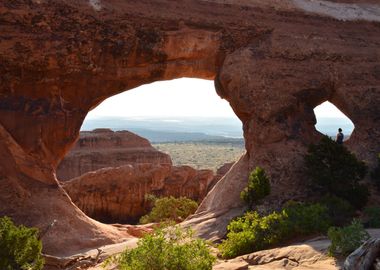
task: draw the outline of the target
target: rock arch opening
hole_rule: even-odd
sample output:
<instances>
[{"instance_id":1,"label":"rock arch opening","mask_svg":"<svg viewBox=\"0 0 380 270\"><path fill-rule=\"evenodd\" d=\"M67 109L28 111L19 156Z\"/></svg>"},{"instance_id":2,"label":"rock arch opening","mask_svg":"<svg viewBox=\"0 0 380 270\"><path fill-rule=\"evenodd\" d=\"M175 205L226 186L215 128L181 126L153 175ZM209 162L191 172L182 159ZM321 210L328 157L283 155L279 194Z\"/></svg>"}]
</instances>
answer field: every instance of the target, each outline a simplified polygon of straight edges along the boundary
<instances>
[{"instance_id":1,"label":"rock arch opening","mask_svg":"<svg viewBox=\"0 0 380 270\"><path fill-rule=\"evenodd\" d=\"M335 139L339 128L343 129L344 137L344 141L348 141L355 128L354 124L349 117L348 117L342 112L332 103L328 101L326 101L321 104L315 107L314 110L317 122L315 126L316 130L323 134Z\"/></svg>"},{"instance_id":2,"label":"rock arch opening","mask_svg":"<svg viewBox=\"0 0 380 270\"><path fill-rule=\"evenodd\" d=\"M150 202L145 200L147 194L178 197L183 196L196 200L200 203L214 185L245 152L242 125L228 103L216 94L212 81L186 78L169 81L158 82L136 88L108 98L89 113L82 126L79 140L57 168L57 176L75 204L89 216L105 223L137 223L139 218L149 210Z\"/></svg>"}]
</instances>

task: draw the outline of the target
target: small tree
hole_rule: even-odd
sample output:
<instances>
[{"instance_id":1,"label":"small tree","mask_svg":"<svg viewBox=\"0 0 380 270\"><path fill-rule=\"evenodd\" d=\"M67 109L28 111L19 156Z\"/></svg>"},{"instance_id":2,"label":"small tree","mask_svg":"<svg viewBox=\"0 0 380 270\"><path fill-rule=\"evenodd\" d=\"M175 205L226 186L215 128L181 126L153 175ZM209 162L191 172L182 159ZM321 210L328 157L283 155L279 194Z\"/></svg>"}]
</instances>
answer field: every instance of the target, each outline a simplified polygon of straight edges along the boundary
<instances>
[{"instance_id":1,"label":"small tree","mask_svg":"<svg viewBox=\"0 0 380 270\"><path fill-rule=\"evenodd\" d=\"M222 242L219 246L220 251L223 258L230 258L264 249L270 248L295 238L296 237L312 235L318 233L325 233L330 225L330 221L327 212L327 208L319 204L307 204L292 202L288 202L286 207L279 211L275 211L267 215L261 215L255 211L246 213L241 217L235 219L230 222L227 228L227 239Z\"/></svg>"},{"instance_id":2,"label":"small tree","mask_svg":"<svg viewBox=\"0 0 380 270\"><path fill-rule=\"evenodd\" d=\"M188 216L192 214L197 210L198 206L197 202L194 201L185 197L175 198L171 196L169 197L157 198L153 201L154 205L151 212L144 216L140 218L140 223L143 224L154 222L168 222L172 221L176 222L180 222L187 218Z\"/></svg>"},{"instance_id":3,"label":"small tree","mask_svg":"<svg viewBox=\"0 0 380 270\"><path fill-rule=\"evenodd\" d=\"M309 148L308 153L305 158L306 164L306 172L312 181L315 188L320 189L320 192L332 194L345 199L357 208L362 208L367 202L369 194L368 188L364 185L359 183L365 176L367 172L367 167L364 162L358 160L354 154L352 153L345 147L336 143L327 136L324 136L320 142L316 145L312 144Z\"/></svg>"},{"instance_id":4,"label":"small tree","mask_svg":"<svg viewBox=\"0 0 380 270\"><path fill-rule=\"evenodd\" d=\"M372 180L376 186L379 191L380 191L380 154L378 154L378 164L376 168L371 172L371 176Z\"/></svg>"},{"instance_id":5,"label":"small tree","mask_svg":"<svg viewBox=\"0 0 380 270\"><path fill-rule=\"evenodd\" d=\"M270 182L264 170L265 169L259 168L261 167L256 167L256 169L250 173L248 181L248 186L241 192L240 196L243 201L244 201L252 208L253 204L258 202L265 197L270 194Z\"/></svg>"},{"instance_id":6,"label":"small tree","mask_svg":"<svg viewBox=\"0 0 380 270\"><path fill-rule=\"evenodd\" d=\"M354 208L348 201L338 197L334 195L326 195L319 199L320 204L325 206L328 210L328 213L333 225L336 226L342 226L346 225L351 222L352 219L355 213L355 209Z\"/></svg>"},{"instance_id":7,"label":"small tree","mask_svg":"<svg viewBox=\"0 0 380 270\"><path fill-rule=\"evenodd\" d=\"M11 219L7 217L0 218L0 269L5 270L39 270L43 268L43 259L41 254L42 248L41 240L38 240L38 230L34 228L28 228L24 226L15 226Z\"/></svg>"},{"instance_id":8,"label":"small tree","mask_svg":"<svg viewBox=\"0 0 380 270\"><path fill-rule=\"evenodd\" d=\"M211 255L211 253L205 241L200 239L194 239L191 231L185 231L175 227L170 227L164 230L157 230L152 234L147 234L138 241L136 249L127 249L121 254L106 261L105 266L116 263L121 270L180 270L211 270L212 266L215 261L215 257Z\"/></svg>"},{"instance_id":9,"label":"small tree","mask_svg":"<svg viewBox=\"0 0 380 270\"><path fill-rule=\"evenodd\" d=\"M372 206L364 209L365 219L366 223L365 223L368 227L373 228L380 228L380 207L376 206Z\"/></svg>"},{"instance_id":10,"label":"small tree","mask_svg":"<svg viewBox=\"0 0 380 270\"><path fill-rule=\"evenodd\" d=\"M359 220L353 220L351 225L342 228L336 227L330 227L328 231L328 237L331 241L331 244L329 248L329 253L331 256L340 254L346 256L355 250L369 238L369 234L364 229L362 225Z\"/></svg>"}]
</instances>

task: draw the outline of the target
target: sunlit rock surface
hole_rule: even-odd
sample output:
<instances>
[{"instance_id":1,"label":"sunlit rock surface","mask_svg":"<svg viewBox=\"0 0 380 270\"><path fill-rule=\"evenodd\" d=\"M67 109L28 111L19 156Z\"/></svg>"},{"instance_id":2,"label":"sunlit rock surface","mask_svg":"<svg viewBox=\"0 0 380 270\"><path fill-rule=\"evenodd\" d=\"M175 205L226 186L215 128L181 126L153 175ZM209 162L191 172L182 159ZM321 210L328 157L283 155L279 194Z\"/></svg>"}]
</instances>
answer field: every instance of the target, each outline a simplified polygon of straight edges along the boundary
<instances>
[{"instance_id":1,"label":"sunlit rock surface","mask_svg":"<svg viewBox=\"0 0 380 270\"><path fill-rule=\"evenodd\" d=\"M79 138L74 147L62 161L57 168L57 178L61 181L65 181L80 176L86 172L95 171L99 169L110 167L116 167L128 164L160 164L171 167L172 162L170 156L162 152L158 151L152 146L148 140L128 131L120 131L114 132L109 129L99 129L92 131L82 131Z\"/></svg>"}]
</instances>

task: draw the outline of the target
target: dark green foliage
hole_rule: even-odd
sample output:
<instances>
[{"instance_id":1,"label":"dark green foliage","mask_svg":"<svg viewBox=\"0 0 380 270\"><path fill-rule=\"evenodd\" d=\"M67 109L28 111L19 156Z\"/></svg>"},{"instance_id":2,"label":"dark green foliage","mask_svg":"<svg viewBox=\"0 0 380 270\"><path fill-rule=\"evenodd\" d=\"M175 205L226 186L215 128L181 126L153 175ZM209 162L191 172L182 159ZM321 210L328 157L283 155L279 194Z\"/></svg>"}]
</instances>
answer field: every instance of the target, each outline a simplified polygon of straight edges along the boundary
<instances>
[{"instance_id":1,"label":"dark green foliage","mask_svg":"<svg viewBox=\"0 0 380 270\"><path fill-rule=\"evenodd\" d=\"M355 210L349 202L333 195L325 195L320 201L320 203L325 206L328 210L328 213L331 221L334 226L341 226L345 225L351 221L355 213Z\"/></svg>"},{"instance_id":2,"label":"dark green foliage","mask_svg":"<svg viewBox=\"0 0 380 270\"><path fill-rule=\"evenodd\" d=\"M326 232L328 228L331 224L326 207L320 204L306 204L290 201L292 202L288 202L283 211L288 218L290 233L293 233L295 235L307 235L318 232Z\"/></svg>"},{"instance_id":3,"label":"dark green foliage","mask_svg":"<svg viewBox=\"0 0 380 270\"><path fill-rule=\"evenodd\" d=\"M369 193L368 188L364 185L359 183L365 176L367 171L367 167L364 162L358 160L355 155L350 152L342 145L336 143L325 135L318 144L310 146L307 154L305 158L307 174L313 182L314 188L318 189L323 193L327 193L335 195L344 199L351 203L354 207L359 208L364 207L368 200Z\"/></svg>"},{"instance_id":4,"label":"dark green foliage","mask_svg":"<svg viewBox=\"0 0 380 270\"><path fill-rule=\"evenodd\" d=\"M380 153L378 156L378 164L376 168L371 172L371 176L372 180L376 186L379 191L380 189Z\"/></svg>"},{"instance_id":5,"label":"dark green foliage","mask_svg":"<svg viewBox=\"0 0 380 270\"><path fill-rule=\"evenodd\" d=\"M183 197L177 198L171 197L167 197L159 198L154 200L154 206L151 212L140 219L140 223L144 224L154 222L164 222L171 221L180 222L187 218L187 217L195 212L198 207L198 203L190 199Z\"/></svg>"},{"instance_id":6,"label":"dark green foliage","mask_svg":"<svg viewBox=\"0 0 380 270\"><path fill-rule=\"evenodd\" d=\"M258 202L266 196L270 194L270 182L268 178L265 173L264 169L260 168L261 167L256 167L256 169L250 173L248 181L248 186L241 192L240 196L242 200L243 200L252 208L253 204Z\"/></svg>"},{"instance_id":7,"label":"dark green foliage","mask_svg":"<svg viewBox=\"0 0 380 270\"><path fill-rule=\"evenodd\" d=\"M380 207L375 206L371 207L365 208L364 212L366 217L366 225L371 228L380 228Z\"/></svg>"},{"instance_id":8,"label":"dark green foliage","mask_svg":"<svg viewBox=\"0 0 380 270\"><path fill-rule=\"evenodd\" d=\"M11 219L7 217L0 218L0 269L5 270L39 270L43 268L43 259L41 256L42 245L40 240L38 240L38 230L34 228L28 228L24 226L15 226Z\"/></svg>"},{"instance_id":9,"label":"dark green foliage","mask_svg":"<svg viewBox=\"0 0 380 270\"><path fill-rule=\"evenodd\" d=\"M193 239L190 231L184 232L177 228L168 228L164 231L162 230L158 230L152 235L148 234L139 240L137 248L125 250L119 257L117 257L110 261L118 264L118 269L125 270L211 270L215 259L210 253L210 251L204 241L199 239Z\"/></svg>"},{"instance_id":10,"label":"dark green foliage","mask_svg":"<svg viewBox=\"0 0 380 270\"><path fill-rule=\"evenodd\" d=\"M227 239L223 241L219 248L224 258L230 258L267 248L296 237L322 232L326 232L329 225L329 219L327 213L327 209L319 204L310 204L312 205L290 202L281 212L274 212L266 216L261 216L256 212L248 212L243 216L232 221L228 226L228 230Z\"/></svg>"},{"instance_id":11,"label":"dark green foliage","mask_svg":"<svg viewBox=\"0 0 380 270\"><path fill-rule=\"evenodd\" d=\"M329 255L341 255L346 256L355 250L364 242L369 238L369 234L365 231L362 225L359 220L353 220L350 226L342 227L343 228L333 227L329 228L328 232L328 236L331 241L331 244L329 248Z\"/></svg>"}]
</instances>

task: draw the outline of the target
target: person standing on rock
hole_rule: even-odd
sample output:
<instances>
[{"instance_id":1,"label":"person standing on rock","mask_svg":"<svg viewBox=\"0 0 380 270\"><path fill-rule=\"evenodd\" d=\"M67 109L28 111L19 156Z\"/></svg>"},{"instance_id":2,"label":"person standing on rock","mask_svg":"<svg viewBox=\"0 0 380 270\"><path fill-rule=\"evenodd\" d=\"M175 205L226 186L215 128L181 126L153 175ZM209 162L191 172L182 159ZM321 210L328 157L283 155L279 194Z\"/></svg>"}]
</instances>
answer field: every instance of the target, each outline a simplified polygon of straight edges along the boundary
<instances>
[{"instance_id":1,"label":"person standing on rock","mask_svg":"<svg viewBox=\"0 0 380 270\"><path fill-rule=\"evenodd\" d=\"M344 138L344 134L342 133L342 129L340 128L339 127L338 132L336 139L336 143L341 144L342 146Z\"/></svg>"}]
</instances>

